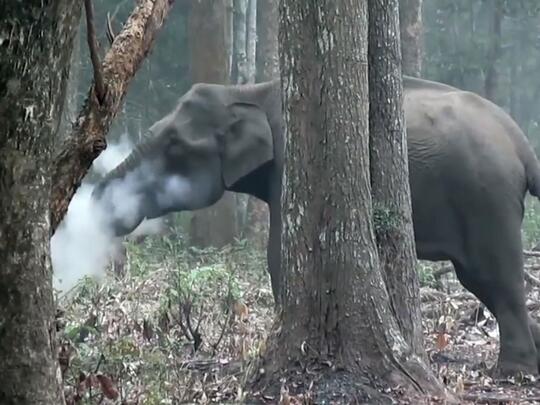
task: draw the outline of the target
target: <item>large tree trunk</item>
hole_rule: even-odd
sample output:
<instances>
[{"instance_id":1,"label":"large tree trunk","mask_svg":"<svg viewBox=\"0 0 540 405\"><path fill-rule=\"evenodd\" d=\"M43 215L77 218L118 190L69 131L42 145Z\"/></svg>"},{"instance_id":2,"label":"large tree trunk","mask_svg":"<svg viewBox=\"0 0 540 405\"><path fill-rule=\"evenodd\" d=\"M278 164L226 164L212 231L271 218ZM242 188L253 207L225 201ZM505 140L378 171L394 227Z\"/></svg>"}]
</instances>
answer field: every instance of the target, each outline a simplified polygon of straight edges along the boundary
<instances>
[{"instance_id":1,"label":"large tree trunk","mask_svg":"<svg viewBox=\"0 0 540 405\"><path fill-rule=\"evenodd\" d=\"M204 0L193 3L190 10L189 23L191 74L193 82L224 83L229 82L229 60L228 45L231 34L228 22L228 3L223 1ZM202 247L212 246L221 247L234 241L237 232L236 221L236 200L233 193L226 192L222 198L211 207L194 212L191 220L190 231L190 242L194 245Z\"/></svg>"},{"instance_id":2,"label":"large tree trunk","mask_svg":"<svg viewBox=\"0 0 540 405\"><path fill-rule=\"evenodd\" d=\"M0 32L12 34L4 36L0 50L0 120L2 127L0 134L0 375L0 404L48 404L55 405L64 403L61 383L58 379L55 328L55 309L52 290L52 272L49 255L49 241L51 230L49 219L49 206L53 161L53 151L62 113L73 41L80 15L81 3L70 0L28 1L0 5Z\"/></svg>"},{"instance_id":3,"label":"large tree trunk","mask_svg":"<svg viewBox=\"0 0 540 405\"><path fill-rule=\"evenodd\" d=\"M291 392L303 391L312 383L313 400L317 404L330 393L338 393L331 398L339 403L351 403L367 394L373 395L368 403L378 403L373 378L392 378L413 391L434 389L436 385L427 368L412 352L402 337L390 307L379 264L372 219L370 176L369 171L367 2L354 0L306 2L283 0L280 7L280 30L284 109L287 133L286 165L282 190L283 247L282 254L283 272L282 312L269 339L265 369L267 378L281 380ZM305 368L320 375L306 375Z\"/></svg>"},{"instance_id":4,"label":"large tree trunk","mask_svg":"<svg viewBox=\"0 0 540 405\"><path fill-rule=\"evenodd\" d=\"M402 55L403 61L402 65L403 73L412 76L419 77L422 72L423 46L423 33L422 10L423 0L400 0L399 5L399 12Z\"/></svg>"},{"instance_id":5,"label":"large tree trunk","mask_svg":"<svg viewBox=\"0 0 540 405\"><path fill-rule=\"evenodd\" d=\"M123 30L117 35L111 47L105 56L102 64L94 63L94 69L100 71L100 79L95 80L88 93L88 97L79 115L72 132L65 142L56 160L51 201L51 225L54 232L64 217L72 198L92 163L106 146L106 135L122 104L128 85L150 50L156 36L175 0L140 0L124 25ZM101 96L97 90L99 87L103 87Z\"/></svg>"},{"instance_id":6,"label":"large tree trunk","mask_svg":"<svg viewBox=\"0 0 540 405\"><path fill-rule=\"evenodd\" d=\"M426 358L423 342L419 292L419 282L416 270L416 256L412 220L405 121L403 106L398 11L398 0L369 0L370 9L369 18L369 50L370 152L371 180L375 229L380 260L390 298L390 303L404 337L415 353L422 357Z\"/></svg>"}]
</instances>

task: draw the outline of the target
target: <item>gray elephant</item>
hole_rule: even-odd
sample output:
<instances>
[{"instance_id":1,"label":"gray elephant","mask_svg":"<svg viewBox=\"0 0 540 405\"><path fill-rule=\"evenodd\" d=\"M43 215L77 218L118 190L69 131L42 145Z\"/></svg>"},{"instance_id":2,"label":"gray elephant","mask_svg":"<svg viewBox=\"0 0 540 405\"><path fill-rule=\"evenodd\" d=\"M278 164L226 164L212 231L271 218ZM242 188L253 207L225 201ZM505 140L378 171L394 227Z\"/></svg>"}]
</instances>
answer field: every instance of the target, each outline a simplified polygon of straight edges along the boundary
<instances>
[{"instance_id":1,"label":"gray elephant","mask_svg":"<svg viewBox=\"0 0 540 405\"><path fill-rule=\"evenodd\" d=\"M404 88L414 229L418 258L432 261L451 260L460 282L486 305L498 320L501 342L497 370L504 374L520 371L537 374L540 357L540 328L528 313L525 302L521 233L525 192L540 195L540 165L525 136L512 119L499 107L475 94L435 82L405 77ZM227 190L254 195L268 204L270 213L268 263L274 297L278 298L280 293L281 184L284 150L283 128L279 80L255 85L232 86L197 83L181 98L172 112L152 126L148 137L130 156L99 183L92 195L107 208L117 236L129 233L145 218L155 218L172 211L193 210L213 205ZM133 209L121 210L125 202L114 198L115 190L128 184L138 200Z\"/></svg>"}]
</instances>

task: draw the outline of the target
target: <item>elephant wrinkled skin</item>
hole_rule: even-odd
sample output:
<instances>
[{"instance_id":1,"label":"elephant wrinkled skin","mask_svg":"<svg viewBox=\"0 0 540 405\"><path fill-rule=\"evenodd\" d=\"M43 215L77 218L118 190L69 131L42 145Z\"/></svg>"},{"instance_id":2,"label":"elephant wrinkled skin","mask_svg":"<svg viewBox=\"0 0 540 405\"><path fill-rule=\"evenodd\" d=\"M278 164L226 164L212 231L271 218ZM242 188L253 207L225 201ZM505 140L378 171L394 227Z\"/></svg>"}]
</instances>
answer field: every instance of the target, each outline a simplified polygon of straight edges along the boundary
<instances>
[{"instance_id":1,"label":"elephant wrinkled skin","mask_svg":"<svg viewBox=\"0 0 540 405\"><path fill-rule=\"evenodd\" d=\"M460 282L486 305L498 321L501 344L497 370L504 374L518 371L537 373L540 355L540 328L526 310L525 299L521 231L526 191L538 197L540 189L540 172L539 163L525 136L511 118L499 107L475 94L434 82L404 77L404 105L406 116L414 229L418 259L433 260L451 260ZM122 164L108 174L96 187L93 197L109 208L111 222L118 236L129 233L145 218L155 218L172 211L199 209L215 203L226 190L251 194L267 202L270 210L270 229L268 249L268 262L274 296L278 299L280 291L280 239L281 225L280 206L284 145L279 81L253 85L230 86L198 83L181 98L173 111L150 128L151 133ZM136 211L121 210L123 202L114 199L114 190L129 181L138 202Z\"/></svg>"}]
</instances>

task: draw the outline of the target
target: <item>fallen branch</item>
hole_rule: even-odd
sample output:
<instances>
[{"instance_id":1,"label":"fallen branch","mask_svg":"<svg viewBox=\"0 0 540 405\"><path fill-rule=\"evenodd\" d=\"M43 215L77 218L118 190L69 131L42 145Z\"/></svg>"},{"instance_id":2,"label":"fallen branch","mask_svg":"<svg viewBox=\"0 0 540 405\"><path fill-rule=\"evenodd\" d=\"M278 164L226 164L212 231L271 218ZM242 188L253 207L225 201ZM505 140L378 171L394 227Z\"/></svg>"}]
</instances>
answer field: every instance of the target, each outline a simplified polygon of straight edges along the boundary
<instances>
[{"instance_id":1,"label":"fallen branch","mask_svg":"<svg viewBox=\"0 0 540 405\"><path fill-rule=\"evenodd\" d=\"M89 51L93 69L94 77L94 88L96 96L99 102L103 103L106 93L106 88L104 83L101 64L99 58L98 49L99 47L95 33L93 7L92 0L84 0L87 31L87 40L89 48Z\"/></svg>"},{"instance_id":2,"label":"fallen branch","mask_svg":"<svg viewBox=\"0 0 540 405\"><path fill-rule=\"evenodd\" d=\"M540 279L539 279L532 275L527 271L524 271L524 274L525 280L531 284L536 287L540 287Z\"/></svg>"},{"instance_id":3,"label":"fallen branch","mask_svg":"<svg viewBox=\"0 0 540 405\"><path fill-rule=\"evenodd\" d=\"M499 395L473 394L465 394L461 395L461 399L467 401L471 401L476 404L486 404L517 403L522 403L526 401L537 402L535 401L540 401L540 396L524 397L517 397L505 395Z\"/></svg>"},{"instance_id":4,"label":"fallen branch","mask_svg":"<svg viewBox=\"0 0 540 405\"><path fill-rule=\"evenodd\" d=\"M535 257L540 257L540 251L524 250L523 252L524 256Z\"/></svg>"},{"instance_id":5,"label":"fallen branch","mask_svg":"<svg viewBox=\"0 0 540 405\"><path fill-rule=\"evenodd\" d=\"M172 5L175 0L140 0L105 56L101 65L104 86L107 90L107 97L101 102L95 97L92 87L89 92L85 103L74 125L73 131L64 143L56 159L53 175L53 186L51 198L51 226L53 234L64 217L72 198L92 163L106 147L105 135L108 131L112 121L118 113L129 83L151 49L152 44Z\"/></svg>"}]
</instances>

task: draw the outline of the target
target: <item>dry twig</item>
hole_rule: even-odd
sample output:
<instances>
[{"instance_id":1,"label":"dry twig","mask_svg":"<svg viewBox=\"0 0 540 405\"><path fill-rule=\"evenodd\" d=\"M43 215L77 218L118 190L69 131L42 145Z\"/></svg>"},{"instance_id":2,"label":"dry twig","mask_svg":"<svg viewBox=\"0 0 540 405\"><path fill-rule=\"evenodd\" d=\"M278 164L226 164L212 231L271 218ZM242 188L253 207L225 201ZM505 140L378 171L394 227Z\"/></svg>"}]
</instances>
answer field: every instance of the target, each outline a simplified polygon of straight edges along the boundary
<instances>
[{"instance_id":1,"label":"dry twig","mask_svg":"<svg viewBox=\"0 0 540 405\"><path fill-rule=\"evenodd\" d=\"M101 63L99 57L98 50L99 46L97 40L95 32L92 0L84 0L86 18L87 32L87 39L94 75L94 86L95 94L99 103L103 103L106 93L106 88L104 82Z\"/></svg>"}]
</instances>

